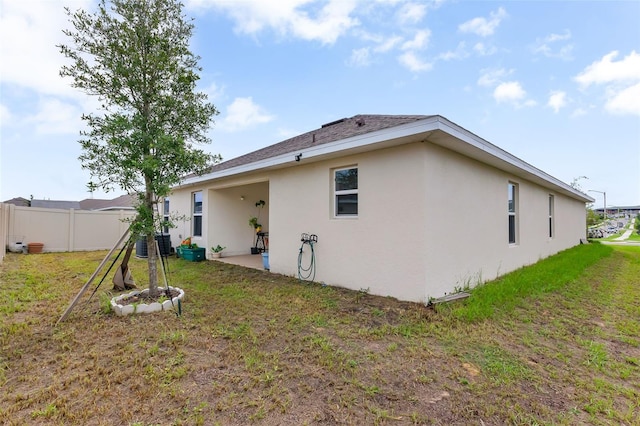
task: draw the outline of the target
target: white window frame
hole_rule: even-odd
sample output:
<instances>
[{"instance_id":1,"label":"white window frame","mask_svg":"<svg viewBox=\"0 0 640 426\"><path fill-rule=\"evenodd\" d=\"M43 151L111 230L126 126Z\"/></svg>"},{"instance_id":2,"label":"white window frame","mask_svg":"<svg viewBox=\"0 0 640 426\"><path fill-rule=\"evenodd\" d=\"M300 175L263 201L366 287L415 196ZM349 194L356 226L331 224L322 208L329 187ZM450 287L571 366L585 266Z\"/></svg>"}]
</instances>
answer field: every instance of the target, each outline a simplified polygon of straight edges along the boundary
<instances>
[{"instance_id":1,"label":"white window frame","mask_svg":"<svg viewBox=\"0 0 640 426\"><path fill-rule=\"evenodd\" d=\"M508 184L508 237L509 245L517 245L519 240L518 235L518 205L519 197L518 184L514 182L509 181ZM513 222L513 236L512 233L512 220ZM513 201L511 198L512 194L513 196ZM513 194L512 192L512 187L513 189Z\"/></svg>"},{"instance_id":2,"label":"white window frame","mask_svg":"<svg viewBox=\"0 0 640 426\"><path fill-rule=\"evenodd\" d=\"M338 197L342 195L359 195L359 182L357 182L357 186L355 189L341 190L337 190L337 180L336 176L338 172L348 170L354 169L358 170L358 165L352 165L350 166L333 169L332 173L333 183L333 218L358 218L358 213L354 214L342 214L338 213ZM359 213L359 197L358 198L358 203L356 208Z\"/></svg>"},{"instance_id":3,"label":"white window frame","mask_svg":"<svg viewBox=\"0 0 640 426\"><path fill-rule=\"evenodd\" d=\"M191 199L192 201L192 237L202 237L203 219L202 220L203 205L203 201L202 199L203 195L203 191L197 191L192 193ZM200 233L196 235L196 230L195 228L196 222L195 218L200 216ZM196 198L197 194L200 194L201 199L200 203L200 207L201 207L199 212L196 211Z\"/></svg>"}]
</instances>

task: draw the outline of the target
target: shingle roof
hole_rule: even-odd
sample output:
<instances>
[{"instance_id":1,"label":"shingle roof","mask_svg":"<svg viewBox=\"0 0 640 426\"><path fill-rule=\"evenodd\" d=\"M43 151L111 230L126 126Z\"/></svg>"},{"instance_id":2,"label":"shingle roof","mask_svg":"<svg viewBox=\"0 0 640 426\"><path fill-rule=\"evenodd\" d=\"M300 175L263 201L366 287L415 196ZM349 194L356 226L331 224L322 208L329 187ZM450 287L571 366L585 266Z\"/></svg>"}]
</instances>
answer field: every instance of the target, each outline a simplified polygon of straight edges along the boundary
<instances>
[{"instance_id":1,"label":"shingle roof","mask_svg":"<svg viewBox=\"0 0 640 426\"><path fill-rule=\"evenodd\" d=\"M17 206L28 207L29 207L30 203L30 201L24 198L20 197L16 197L9 200L3 201L4 204L12 204Z\"/></svg>"},{"instance_id":2,"label":"shingle roof","mask_svg":"<svg viewBox=\"0 0 640 426\"><path fill-rule=\"evenodd\" d=\"M106 199L86 199L79 202L81 209L86 210L97 210L120 209L130 209L134 207L135 201L135 197L130 195L123 195L116 198L110 200Z\"/></svg>"},{"instance_id":3,"label":"shingle roof","mask_svg":"<svg viewBox=\"0 0 640 426\"><path fill-rule=\"evenodd\" d=\"M126 210L133 209L135 204L135 196L129 195L123 195L112 199L86 199L79 201L49 200L31 200L31 207L59 209L94 210ZM29 201L20 197L4 202L23 206L29 206Z\"/></svg>"},{"instance_id":4,"label":"shingle roof","mask_svg":"<svg viewBox=\"0 0 640 426\"><path fill-rule=\"evenodd\" d=\"M251 163L284 154L344 139L425 119L431 117L426 115L357 115L350 118L345 118L324 124L319 128L258 150L232 159L213 166L208 172L215 172Z\"/></svg>"},{"instance_id":5,"label":"shingle roof","mask_svg":"<svg viewBox=\"0 0 640 426\"><path fill-rule=\"evenodd\" d=\"M31 202L31 207L38 208L64 209L80 209L80 204L76 201L52 200L42 200L32 199Z\"/></svg>"}]
</instances>

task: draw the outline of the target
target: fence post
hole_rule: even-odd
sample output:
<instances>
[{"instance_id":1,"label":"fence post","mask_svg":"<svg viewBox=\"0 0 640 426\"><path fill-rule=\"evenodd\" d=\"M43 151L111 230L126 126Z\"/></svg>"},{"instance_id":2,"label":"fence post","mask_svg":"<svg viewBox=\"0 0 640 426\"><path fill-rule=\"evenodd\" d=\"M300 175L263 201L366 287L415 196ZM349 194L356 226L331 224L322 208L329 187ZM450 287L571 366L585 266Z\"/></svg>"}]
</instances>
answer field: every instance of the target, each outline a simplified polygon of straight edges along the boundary
<instances>
[{"instance_id":1,"label":"fence post","mask_svg":"<svg viewBox=\"0 0 640 426\"><path fill-rule=\"evenodd\" d=\"M68 242L67 247L69 252L73 252L74 250L75 228L75 209L71 208L69 211L69 225Z\"/></svg>"},{"instance_id":2,"label":"fence post","mask_svg":"<svg viewBox=\"0 0 640 426\"><path fill-rule=\"evenodd\" d=\"M2 247L0 247L0 263L2 263L6 253L6 247L8 243L8 218L7 205L0 203L0 240L2 243Z\"/></svg>"}]
</instances>

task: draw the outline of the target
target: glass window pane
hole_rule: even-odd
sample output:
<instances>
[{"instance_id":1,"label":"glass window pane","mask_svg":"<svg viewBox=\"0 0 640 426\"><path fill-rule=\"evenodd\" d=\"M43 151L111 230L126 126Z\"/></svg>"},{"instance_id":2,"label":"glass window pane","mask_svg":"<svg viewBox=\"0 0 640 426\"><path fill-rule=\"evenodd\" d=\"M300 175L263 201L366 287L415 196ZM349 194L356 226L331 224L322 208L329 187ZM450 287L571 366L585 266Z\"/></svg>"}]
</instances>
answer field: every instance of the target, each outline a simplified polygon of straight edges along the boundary
<instances>
[{"instance_id":1,"label":"glass window pane","mask_svg":"<svg viewBox=\"0 0 640 426\"><path fill-rule=\"evenodd\" d=\"M335 171L335 179L336 191L349 190L353 190L358 189L358 168L351 168L353 169L339 170Z\"/></svg>"},{"instance_id":2,"label":"glass window pane","mask_svg":"<svg viewBox=\"0 0 640 426\"><path fill-rule=\"evenodd\" d=\"M358 215L358 194L349 194L347 195L336 195L336 215Z\"/></svg>"},{"instance_id":3,"label":"glass window pane","mask_svg":"<svg viewBox=\"0 0 640 426\"><path fill-rule=\"evenodd\" d=\"M194 199L193 205L194 213L202 213L202 192L197 192L193 194L193 201Z\"/></svg>"},{"instance_id":4,"label":"glass window pane","mask_svg":"<svg viewBox=\"0 0 640 426\"><path fill-rule=\"evenodd\" d=\"M515 216L513 215L509 215L508 222L509 220L508 226L509 238L509 242L510 244L514 244L516 243L516 239Z\"/></svg>"},{"instance_id":5,"label":"glass window pane","mask_svg":"<svg viewBox=\"0 0 640 426\"><path fill-rule=\"evenodd\" d=\"M202 216L194 216L193 219L193 236L202 236Z\"/></svg>"},{"instance_id":6,"label":"glass window pane","mask_svg":"<svg viewBox=\"0 0 640 426\"><path fill-rule=\"evenodd\" d=\"M508 187L508 211L511 212L515 212L515 185L513 184L509 184Z\"/></svg>"}]
</instances>

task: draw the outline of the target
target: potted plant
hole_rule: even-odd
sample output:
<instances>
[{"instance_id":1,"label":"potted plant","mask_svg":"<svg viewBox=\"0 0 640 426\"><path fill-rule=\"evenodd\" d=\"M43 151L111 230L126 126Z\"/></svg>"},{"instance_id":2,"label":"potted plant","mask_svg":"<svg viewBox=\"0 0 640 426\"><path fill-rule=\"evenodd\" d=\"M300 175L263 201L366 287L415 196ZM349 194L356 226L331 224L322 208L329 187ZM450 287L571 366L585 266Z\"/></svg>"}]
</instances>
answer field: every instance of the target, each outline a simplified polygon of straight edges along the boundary
<instances>
[{"instance_id":1,"label":"potted plant","mask_svg":"<svg viewBox=\"0 0 640 426\"><path fill-rule=\"evenodd\" d=\"M223 257L222 256L222 252L226 247L220 246L222 245L218 245L214 247L211 247L211 257L214 259Z\"/></svg>"},{"instance_id":2,"label":"potted plant","mask_svg":"<svg viewBox=\"0 0 640 426\"><path fill-rule=\"evenodd\" d=\"M256 216L249 218L249 225L254 229L256 233L261 231L262 225L258 223L258 217L254 217Z\"/></svg>"},{"instance_id":3,"label":"potted plant","mask_svg":"<svg viewBox=\"0 0 640 426\"><path fill-rule=\"evenodd\" d=\"M249 220L249 225L254 229L256 234L262 231L262 226L259 222L260 213L262 208L265 206L266 202L264 200L260 200L254 204L258 211L257 216L252 216ZM256 238L256 242L252 248L251 246L251 254L257 254L260 252L257 247L257 236Z\"/></svg>"}]
</instances>

